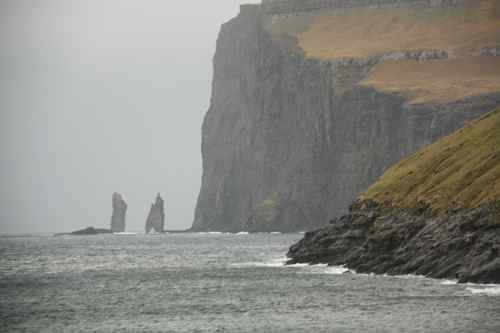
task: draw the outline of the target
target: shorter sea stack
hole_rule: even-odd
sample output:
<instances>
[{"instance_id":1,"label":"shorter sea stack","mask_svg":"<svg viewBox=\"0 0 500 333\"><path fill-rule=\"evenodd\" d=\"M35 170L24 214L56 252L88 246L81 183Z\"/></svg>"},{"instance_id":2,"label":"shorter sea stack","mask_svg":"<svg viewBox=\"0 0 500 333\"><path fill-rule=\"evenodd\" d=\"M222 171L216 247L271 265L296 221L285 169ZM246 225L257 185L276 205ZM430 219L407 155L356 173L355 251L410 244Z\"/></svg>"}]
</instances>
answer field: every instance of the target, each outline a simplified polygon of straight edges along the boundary
<instances>
[{"instance_id":1,"label":"shorter sea stack","mask_svg":"<svg viewBox=\"0 0 500 333\"><path fill-rule=\"evenodd\" d=\"M330 265L343 265L362 273L415 274L438 278L456 279L461 282L500 283L500 108L473 122L451 135L429 146L391 168L352 205L348 214L330 222L329 226L305 234L303 239L291 247L288 255L290 263L326 263Z\"/></svg>"},{"instance_id":2,"label":"shorter sea stack","mask_svg":"<svg viewBox=\"0 0 500 333\"><path fill-rule=\"evenodd\" d=\"M164 233L164 223L165 219L164 206L164 202L159 193L158 192L155 203L152 204L149 214L147 218L145 228L146 234L150 233L152 229L158 233Z\"/></svg>"},{"instance_id":3,"label":"shorter sea stack","mask_svg":"<svg viewBox=\"0 0 500 333\"><path fill-rule=\"evenodd\" d=\"M114 233L120 233L124 232L126 227L125 222L125 218L127 209L127 205L123 198L120 194L115 192L112 196L112 204L113 210L111 220L111 231Z\"/></svg>"}]
</instances>

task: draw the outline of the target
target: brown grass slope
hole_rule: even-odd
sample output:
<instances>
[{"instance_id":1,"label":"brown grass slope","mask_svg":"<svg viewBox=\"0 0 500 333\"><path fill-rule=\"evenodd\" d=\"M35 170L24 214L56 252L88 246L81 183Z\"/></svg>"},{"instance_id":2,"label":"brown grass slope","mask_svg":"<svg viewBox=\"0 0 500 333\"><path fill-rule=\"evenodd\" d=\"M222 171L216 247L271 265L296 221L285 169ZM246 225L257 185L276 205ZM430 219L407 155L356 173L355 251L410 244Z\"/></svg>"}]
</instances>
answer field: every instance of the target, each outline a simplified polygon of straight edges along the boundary
<instances>
[{"instance_id":1,"label":"brown grass slope","mask_svg":"<svg viewBox=\"0 0 500 333\"><path fill-rule=\"evenodd\" d=\"M380 91L401 95L408 99L409 103L445 103L462 100L469 97L500 92L500 57L480 56L482 48L500 46L500 0L479 0L466 7L442 8L383 8L365 7L327 11L315 14L299 14L273 18L270 28L273 34L297 37L298 45L309 58L324 59L355 58L367 59L398 51L433 50L447 51L449 60L419 61L410 60L390 61L380 64L360 84L370 86Z\"/></svg>"},{"instance_id":2,"label":"brown grass slope","mask_svg":"<svg viewBox=\"0 0 500 333\"><path fill-rule=\"evenodd\" d=\"M391 168L373 185L362 195L362 199L373 199L379 202L405 208L414 207L417 202L422 201L430 204L433 208L442 209L452 206L456 207L473 208L485 203L500 201L500 109L491 112L454 133L425 148Z\"/></svg>"},{"instance_id":3,"label":"brown grass slope","mask_svg":"<svg viewBox=\"0 0 500 333\"><path fill-rule=\"evenodd\" d=\"M453 56L465 56L478 53L481 47L500 44L500 3L496 0L478 0L475 5L466 7L446 8L383 8L363 7L329 12L314 17L308 29L297 34L299 44L309 57L314 58L332 59L339 58L364 58L380 55L391 51L425 49L434 49L445 50Z\"/></svg>"},{"instance_id":4,"label":"brown grass slope","mask_svg":"<svg viewBox=\"0 0 500 333\"><path fill-rule=\"evenodd\" d=\"M371 74L359 83L366 86L371 86L380 91L402 95L408 99L411 104L425 103L429 102L440 103L452 102L466 98L500 91L500 57L482 56L478 57L465 57L446 60L420 62L411 60L401 61L390 61L379 64Z\"/></svg>"}]
</instances>

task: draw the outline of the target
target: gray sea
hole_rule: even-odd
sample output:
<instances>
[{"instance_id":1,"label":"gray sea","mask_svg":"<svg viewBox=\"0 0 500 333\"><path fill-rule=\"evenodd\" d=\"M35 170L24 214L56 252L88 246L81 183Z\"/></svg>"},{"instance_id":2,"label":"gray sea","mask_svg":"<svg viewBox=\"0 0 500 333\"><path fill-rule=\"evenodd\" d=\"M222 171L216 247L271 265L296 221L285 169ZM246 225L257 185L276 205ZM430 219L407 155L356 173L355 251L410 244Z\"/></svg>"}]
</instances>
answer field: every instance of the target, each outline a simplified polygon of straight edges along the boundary
<instances>
[{"instance_id":1,"label":"gray sea","mask_svg":"<svg viewBox=\"0 0 500 333\"><path fill-rule=\"evenodd\" d=\"M458 285L453 281L436 280L412 276L391 277L346 273L343 267L310 266L304 265L284 266L284 256L289 246L301 238L301 234L192 234L143 235L108 235L76 237L30 236L0 237L0 332L333 332L500 332L500 285Z\"/></svg>"}]
</instances>

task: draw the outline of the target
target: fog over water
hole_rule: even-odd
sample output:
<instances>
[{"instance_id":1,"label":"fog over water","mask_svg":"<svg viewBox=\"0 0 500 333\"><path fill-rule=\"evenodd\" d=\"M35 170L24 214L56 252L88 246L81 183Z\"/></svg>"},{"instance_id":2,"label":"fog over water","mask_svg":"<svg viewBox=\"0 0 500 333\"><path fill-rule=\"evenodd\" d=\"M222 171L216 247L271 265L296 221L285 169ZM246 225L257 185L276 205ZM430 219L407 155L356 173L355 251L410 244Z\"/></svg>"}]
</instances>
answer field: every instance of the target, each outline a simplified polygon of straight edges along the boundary
<instances>
[{"instance_id":1,"label":"fog over water","mask_svg":"<svg viewBox=\"0 0 500 333\"><path fill-rule=\"evenodd\" d=\"M111 214L111 194L115 191L121 192L129 204L127 230L143 230L149 206L157 192L161 192L166 202L166 229L180 229L190 227L201 179L201 124L209 103L213 56L218 32L221 24L237 14L239 4L260 1L238 0L197 1L129 0L0 0L0 156L1 160L0 213L0 233L43 232L69 231L88 226L108 227Z\"/></svg>"}]
</instances>

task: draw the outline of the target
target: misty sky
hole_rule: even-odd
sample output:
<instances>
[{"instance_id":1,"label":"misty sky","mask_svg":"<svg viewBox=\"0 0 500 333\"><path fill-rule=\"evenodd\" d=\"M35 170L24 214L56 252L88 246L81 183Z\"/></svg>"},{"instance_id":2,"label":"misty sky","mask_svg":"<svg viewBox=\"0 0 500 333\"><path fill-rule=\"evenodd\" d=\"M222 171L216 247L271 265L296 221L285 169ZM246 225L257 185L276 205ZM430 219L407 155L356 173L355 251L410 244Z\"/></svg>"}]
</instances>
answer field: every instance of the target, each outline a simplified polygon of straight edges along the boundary
<instances>
[{"instance_id":1,"label":"misty sky","mask_svg":"<svg viewBox=\"0 0 500 333\"><path fill-rule=\"evenodd\" d=\"M166 229L190 228L201 180L201 123L209 104L213 57L217 35L221 24L237 14L240 3L261 2L246 0L188 1L152 0L0 0L0 157L1 161L0 212L0 233L51 232L71 231L88 226L109 227L111 212L111 196L114 191L122 193L128 203L127 231L142 231L149 208L157 193L161 191L166 203Z\"/></svg>"}]
</instances>

